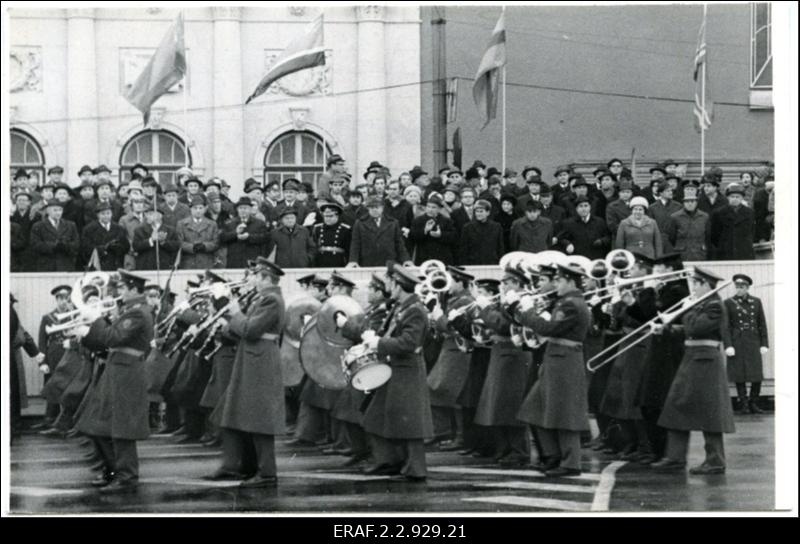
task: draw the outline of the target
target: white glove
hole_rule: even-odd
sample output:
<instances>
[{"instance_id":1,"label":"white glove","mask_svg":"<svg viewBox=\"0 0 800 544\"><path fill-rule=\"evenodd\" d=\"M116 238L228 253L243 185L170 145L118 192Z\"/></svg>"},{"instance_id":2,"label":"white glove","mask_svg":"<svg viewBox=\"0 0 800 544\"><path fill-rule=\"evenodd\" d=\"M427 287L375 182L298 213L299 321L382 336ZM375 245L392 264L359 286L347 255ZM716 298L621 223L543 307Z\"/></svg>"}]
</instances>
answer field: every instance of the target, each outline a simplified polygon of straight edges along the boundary
<instances>
[{"instance_id":1,"label":"white glove","mask_svg":"<svg viewBox=\"0 0 800 544\"><path fill-rule=\"evenodd\" d=\"M602 312L606 314L611 315L612 310L612 306L611 303L607 302L602 305L601 310Z\"/></svg>"},{"instance_id":2,"label":"white glove","mask_svg":"<svg viewBox=\"0 0 800 544\"><path fill-rule=\"evenodd\" d=\"M571 254L574 252L574 246L573 244L569 244L566 248L566 253Z\"/></svg>"},{"instance_id":3,"label":"white glove","mask_svg":"<svg viewBox=\"0 0 800 544\"><path fill-rule=\"evenodd\" d=\"M593 307L596 306L601 303L602 299L597 295L594 295L589 299L588 304Z\"/></svg>"},{"instance_id":4,"label":"white glove","mask_svg":"<svg viewBox=\"0 0 800 544\"><path fill-rule=\"evenodd\" d=\"M402 236L406 238L408 238L408 237L410 233L410 229L407 227L402 227L401 230Z\"/></svg>"},{"instance_id":5,"label":"white glove","mask_svg":"<svg viewBox=\"0 0 800 544\"><path fill-rule=\"evenodd\" d=\"M516 303L520 301L520 296L517 292L513 291L507 291L503 296L505 305L510 305Z\"/></svg>"},{"instance_id":6,"label":"white glove","mask_svg":"<svg viewBox=\"0 0 800 544\"><path fill-rule=\"evenodd\" d=\"M371 350L377 349L380 338L376 336L373 336L373 337L369 339L364 342L365 346Z\"/></svg>"},{"instance_id":7,"label":"white glove","mask_svg":"<svg viewBox=\"0 0 800 544\"><path fill-rule=\"evenodd\" d=\"M522 335L518 334L516 334L511 336L511 340L513 345L518 348L523 346L524 342Z\"/></svg>"},{"instance_id":8,"label":"white glove","mask_svg":"<svg viewBox=\"0 0 800 544\"><path fill-rule=\"evenodd\" d=\"M731 346L725 349L726 356L731 357L735 356L735 348Z\"/></svg>"},{"instance_id":9,"label":"white glove","mask_svg":"<svg viewBox=\"0 0 800 544\"><path fill-rule=\"evenodd\" d=\"M760 353L763 355L767 354L769 350L769 348L765 346L761 346L763 347L760 347Z\"/></svg>"},{"instance_id":10,"label":"white glove","mask_svg":"<svg viewBox=\"0 0 800 544\"><path fill-rule=\"evenodd\" d=\"M663 333L664 329L664 325L659 323L651 323L650 328L651 328L651 332L656 335L660 335Z\"/></svg>"},{"instance_id":11,"label":"white glove","mask_svg":"<svg viewBox=\"0 0 800 544\"><path fill-rule=\"evenodd\" d=\"M230 290L226 284L220 283L216 283L211 285L211 292L214 297L218 299L221 298L227 298L230 294Z\"/></svg>"},{"instance_id":12,"label":"white glove","mask_svg":"<svg viewBox=\"0 0 800 544\"><path fill-rule=\"evenodd\" d=\"M39 370L44 374L48 374L50 373L50 369L49 365L45 364L41 364L39 367Z\"/></svg>"},{"instance_id":13,"label":"white glove","mask_svg":"<svg viewBox=\"0 0 800 544\"><path fill-rule=\"evenodd\" d=\"M88 333L90 329L91 328L87 325L82 325L73 329L73 334L76 338L80 338L85 337Z\"/></svg>"},{"instance_id":14,"label":"white glove","mask_svg":"<svg viewBox=\"0 0 800 544\"><path fill-rule=\"evenodd\" d=\"M531 296L525 296L520 299L519 309L524 312L528 311L534 307L534 298Z\"/></svg>"},{"instance_id":15,"label":"white glove","mask_svg":"<svg viewBox=\"0 0 800 544\"><path fill-rule=\"evenodd\" d=\"M655 289L657 285L657 281L652 279L650 280L645 280L643 283L644 288L651 288Z\"/></svg>"},{"instance_id":16,"label":"white glove","mask_svg":"<svg viewBox=\"0 0 800 544\"><path fill-rule=\"evenodd\" d=\"M538 316L546 320L551 320L551 315L549 312L545 311L544 311Z\"/></svg>"},{"instance_id":17,"label":"white glove","mask_svg":"<svg viewBox=\"0 0 800 544\"><path fill-rule=\"evenodd\" d=\"M348 320L347 316L343 313L339 313L336 317L336 326L340 329L344 327Z\"/></svg>"},{"instance_id":18,"label":"white glove","mask_svg":"<svg viewBox=\"0 0 800 544\"><path fill-rule=\"evenodd\" d=\"M621 298L622 302L628 306L629 306L633 305L636 301L635 297L633 295L630 291L627 291L622 294Z\"/></svg>"},{"instance_id":19,"label":"white glove","mask_svg":"<svg viewBox=\"0 0 800 544\"><path fill-rule=\"evenodd\" d=\"M62 343L62 347L66 350L70 349L70 341L69 339L65 339Z\"/></svg>"},{"instance_id":20,"label":"white glove","mask_svg":"<svg viewBox=\"0 0 800 544\"><path fill-rule=\"evenodd\" d=\"M34 358L37 364L41 365L45 359L45 354L43 353L38 353Z\"/></svg>"},{"instance_id":21,"label":"white glove","mask_svg":"<svg viewBox=\"0 0 800 544\"><path fill-rule=\"evenodd\" d=\"M312 211L305 219L303 223L303 226L308 227L313 226L316 221L316 213Z\"/></svg>"},{"instance_id":22,"label":"white glove","mask_svg":"<svg viewBox=\"0 0 800 544\"><path fill-rule=\"evenodd\" d=\"M99 308L93 307L86 307L81 313L82 319L87 322L92 323L100 318L102 314Z\"/></svg>"},{"instance_id":23,"label":"white glove","mask_svg":"<svg viewBox=\"0 0 800 544\"><path fill-rule=\"evenodd\" d=\"M430 318L434 320L437 320L443 316L443 311L441 307L437 305L433 309L430 314Z\"/></svg>"},{"instance_id":24,"label":"white glove","mask_svg":"<svg viewBox=\"0 0 800 544\"><path fill-rule=\"evenodd\" d=\"M303 325L305 325L312 319L312 315L304 315L303 318Z\"/></svg>"},{"instance_id":25,"label":"white glove","mask_svg":"<svg viewBox=\"0 0 800 544\"><path fill-rule=\"evenodd\" d=\"M374 330L366 330L361 334L362 341L366 343L374 338L376 338L376 334Z\"/></svg>"},{"instance_id":26,"label":"white glove","mask_svg":"<svg viewBox=\"0 0 800 544\"><path fill-rule=\"evenodd\" d=\"M198 327L196 324L192 324L187 328L186 333L188 335L195 336L198 332Z\"/></svg>"},{"instance_id":27,"label":"white glove","mask_svg":"<svg viewBox=\"0 0 800 544\"><path fill-rule=\"evenodd\" d=\"M453 309L449 311L447 315L447 319L448 321L452 321L462 313L457 309Z\"/></svg>"},{"instance_id":28,"label":"white glove","mask_svg":"<svg viewBox=\"0 0 800 544\"><path fill-rule=\"evenodd\" d=\"M157 347L157 343L155 339L154 339L150 341L150 346L151 348L155 348Z\"/></svg>"},{"instance_id":29,"label":"white glove","mask_svg":"<svg viewBox=\"0 0 800 544\"><path fill-rule=\"evenodd\" d=\"M480 309L484 309L491 304L491 302L489 298L484 296L480 296L476 298L475 303Z\"/></svg>"}]
</instances>

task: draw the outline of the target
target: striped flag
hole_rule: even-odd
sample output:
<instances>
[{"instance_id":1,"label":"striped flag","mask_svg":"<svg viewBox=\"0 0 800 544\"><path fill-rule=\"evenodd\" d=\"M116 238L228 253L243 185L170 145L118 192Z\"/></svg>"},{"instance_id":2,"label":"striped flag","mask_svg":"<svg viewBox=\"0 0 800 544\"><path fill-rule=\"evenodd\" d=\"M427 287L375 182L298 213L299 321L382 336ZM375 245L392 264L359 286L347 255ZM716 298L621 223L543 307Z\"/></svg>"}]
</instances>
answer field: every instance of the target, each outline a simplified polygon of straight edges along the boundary
<instances>
[{"instance_id":1,"label":"striped flag","mask_svg":"<svg viewBox=\"0 0 800 544\"><path fill-rule=\"evenodd\" d=\"M476 75L473 87L473 98L479 109L486 117L485 126L496 117L497 103L500 75L500 68L506 65L506 57L505 12L503 11L499 18L487 47Z\"/></svg>"},{"instance_id":2,"label":"striped flag","mask_svg":"<svg viewBox=\"0 0 800 544\"><path fill-rule=\"evenodd\" d=\"M694 72L695 90L693 111L695 118L695 128L699 131L706 130L710 127L712 118L712 104L703 98L706 93L707 70L706 45L706 24L707 6L703 5L703 18L699 33L697 47L694 60Z\"/></svg>"},{"instance_id":3,"label":"striped flag","mask_svg":"<svg viewBox=\"0 0 800 544\"><path fill-rule=\"evenodd\" d=\"M153 56L143 71L124 96L132 105L142 112L145 126L148 124L151 106L174 85L184 77L186 70L186 57L184 39L183 13L181 12L162 40Z\"/></svg>"},{"instance_id":4,"label":"striped flag","mask_svg":"<svg viewBox=\"0 0 800 544\"><path fill-rule=\"evenodd\" d=\"M303 34L299 36L287 46L285 50L279 54L274 63L253 92L246 100L246 104L265 92L271 84L285 76L304 69L325 65L325 53L323 43L323 16L321 13L308 27Z\"/></svg>"}]
</instances>

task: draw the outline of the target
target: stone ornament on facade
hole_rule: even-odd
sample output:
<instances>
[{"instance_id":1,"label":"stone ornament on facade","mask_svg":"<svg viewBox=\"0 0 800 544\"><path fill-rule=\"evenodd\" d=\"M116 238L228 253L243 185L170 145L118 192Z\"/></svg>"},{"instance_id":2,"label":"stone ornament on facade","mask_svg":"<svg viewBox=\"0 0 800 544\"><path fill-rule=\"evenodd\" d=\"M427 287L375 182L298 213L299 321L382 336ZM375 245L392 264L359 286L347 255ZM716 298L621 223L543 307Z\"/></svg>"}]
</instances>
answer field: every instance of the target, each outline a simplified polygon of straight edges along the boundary
<instances>
[{"instance_id":1,"label":"stone ornament on facade","mask_svg":"<svg viewBox=\"0 0 800 544\"><path fill-rule=\"evenodd\" d=\"M292 120L293 129L297 131L301 131L305 129L308 118L310 112L310 108L289 108L290 116Z\"/></svg>"},{"instance_id":2,"label":"stone ornament on facade","mask_svg":"<svg viewBox=\"0 0 800 544\"><path fill-rule=\"evenodd\" d=\"M291 6L287 9L289 9L290 14L297 17L301 17L306 14L307 8L304 6Z\"/></svg>"},{"instance_id":3,"label":"stone ornament on facade","mask_svg":"<svg viewBox=\"0 0 800 544\"><path fill-rule=\"evenodd\" d=\"M9 89L11 93L22 92L42 92L42 53L40 47L23 46L11 47L10 55L9 78Z\"/></svg>"},{"instance_id":4,"label":"stone ornament on facade","mask_svg":"<svg viewBox=\"0 0 800 544\"><path fill-rule=\"evenodd\" d=\"M378 21L383 20L385 10L384 6L378 5L361 5L355 7L357 18L360 21Z\"/></svg>"},{"instance_id":5,"label":"stone ornament on facade","mask_svg":"<svg viewBox=\"0 0 800 544\"><path fill-rule=\"evenodd\" d=\"M332 50L325 50L325 65L299 71L284 77L272 84L266 92L270 94L286 95L295 97L315 95L327 95L331 93L332 87ZM278 55L283 50L265 50L265 61L264 74L268 71Z\"/></svg>"},{"instance_id":6,"label":"stone ornament on facade","mask_svg":"<svg viewBox=\"0 0 800 544\"><path fill-rule=\"evenodd\" d=\"M149 124L148 128L152 130L160 130L162 126L162 123L166 114L166 108L162 107L154 107L150 109Z\"/></svg>"},{"instance_id":7,"label":"stone ornament on facade","mask_svg":"<svg viewBox=\"0 0 800 544\"><path fill-rule=\"evenodd\" d=\"M120 48L119 52L120 94L123 95L130 89L138 77L143 71L155 52L157 48ZM188 80L189 76L189 61L188 63L189 49L186 50L187 62L187 70L186 77L182 79L167 91L168 94L177 94L183 92L184 81Z\"/></svg>"}]
</instances>

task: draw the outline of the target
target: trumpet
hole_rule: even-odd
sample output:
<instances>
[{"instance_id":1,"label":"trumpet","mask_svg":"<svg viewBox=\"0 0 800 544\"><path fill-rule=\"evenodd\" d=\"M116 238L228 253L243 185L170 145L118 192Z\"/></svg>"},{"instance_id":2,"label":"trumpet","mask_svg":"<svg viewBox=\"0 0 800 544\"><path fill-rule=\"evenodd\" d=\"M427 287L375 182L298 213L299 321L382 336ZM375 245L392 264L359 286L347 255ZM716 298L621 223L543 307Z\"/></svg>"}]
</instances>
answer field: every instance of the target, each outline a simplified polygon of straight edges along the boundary
<instances>
[{"instance_id":1,"label":"trumpet","mask_svg":"<svg viewBox=\"0 0 800 544\"><path fill-rule=\"evenodd\" d=\"M51 335L57 333L73 329L85 325L91 325L93 321L86 320L83 316L77 315L70 320L63 323L54 324L45 326L45 331L47 335ZM114 310L116 306L109 307L105 306L98 309L101 315L108 313ZM86 308L80 309L85 311Z\"/></svg>"},{"instance_id":2,"label":"trumpet","mask_svg":"<svg viewBox=\"0 0 800 544\"><path fill-rule=\"evenodd\" d=\"M646 322L603 350L587 361L586 368L591 372L595 372L600 368L613 361L628 350L637 345L653 334L652 328L641 336L595 366L591 366L593 362L604 357L628 340L654 324L659 320L664 324L668 324L693 307L721 291L733 283L732 280L727 280L708 292L698 298L694 298L690 295L682 299L666 310L650 320Z\"/></svg>"},{"instance_id":3,"label":"trumpet","mask_svg":"<svg viewBox=\"0 0 800 544\"><path fill-rule=\"evenodd\" d=\"M93 303L84 305L84 308L92 308L97 307L100 309L112 309L122 300L121 296L111 298L105 298ZM55 314L55 318L59 321L65 321L63 320L73 319L81 313L83 308L77 308L70 311Z\"/></svg>"},{"instance_id":4,"label":"trumpet","mask_svg":"<svg viewBox=\"0 0 800 544\"><path fill-rule=\"evenodd\" d=\"M206 286L188 289L187 292L190 297L204 296L213 295L219 289L221 289L220 285L224 286L231 290L237 289L246 286L249 280L244 279L221 283L217 283Z\"/></svg>"}]
</instances>

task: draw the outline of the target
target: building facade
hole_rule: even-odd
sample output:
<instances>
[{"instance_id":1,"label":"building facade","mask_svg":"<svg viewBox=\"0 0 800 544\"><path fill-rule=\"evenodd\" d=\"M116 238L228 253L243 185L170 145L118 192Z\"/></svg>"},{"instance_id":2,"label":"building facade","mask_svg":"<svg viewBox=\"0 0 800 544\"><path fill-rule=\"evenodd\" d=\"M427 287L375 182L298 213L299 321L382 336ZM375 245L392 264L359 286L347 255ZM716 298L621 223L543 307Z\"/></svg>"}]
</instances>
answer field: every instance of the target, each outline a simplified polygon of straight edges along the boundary
<instances>
[{"instance_id":1,"label":"building facade","mask_svg":"<svg viewBox=\"0 0 800 544\"><path fill-rule=\"evenodd\" d=\"M616 156L629 164L634 147L637 165L646 177L649 166L668 157L689 165L689 175L699 174L700 136L693 126L694 58L702 16L702 5L509 6L506 11L507 81L507 165L517 169L532 164L539 166L549 182L558 164L595 165ZM706 164L741 169L772 162L774 153L772 86L771 4L709 4L707 16L707 100L713 103L713 122L706 134ZM421 70L423 82L434 79L435 56L443 54L436 44L436 22L443 20L446 78L458 78L454 120L447 124L448 145L452 145L453 132L460 126L465 169L477 158L489 165L501 166L501 107L498 103L497 118L485 126L472 97L472 82L501 10L500 6L447 6L421 7ZM427 170L441 165L434 154L434 134L441 117L433 109L435 87L429 83L422 86L422 163Z\"/></svg>"},{"instance_id":2,"label":"building facade","mask_svg":"<svg viewBox=\"0 0 800 544\"><path fill-rule=\"evenodd\" d=\"M141 114L122 97L142 70L177 14L177 10L162 8L132 9L77 9L11 10L8 30L11 49L10 106L12 135L11 171L22 166L41 178L49 166L62 165L67 183L77 186L77 172L83 164L108 166L116 177L138 161L147 165L163 180L187 162L199 176L221 176L238 194L245 178L278 179L297 177L313 182L324 169L328 154L341 154L357 177L375 159L396 172L420 162L420 26L418 6L328 6L324 10L325 65L281 79L264 94L246 106L245 102L274 58L320 12L320 7L212 7L184 10L187 76L154 104L149 126L143 127Z\"/></svg>"}]
</instances>

